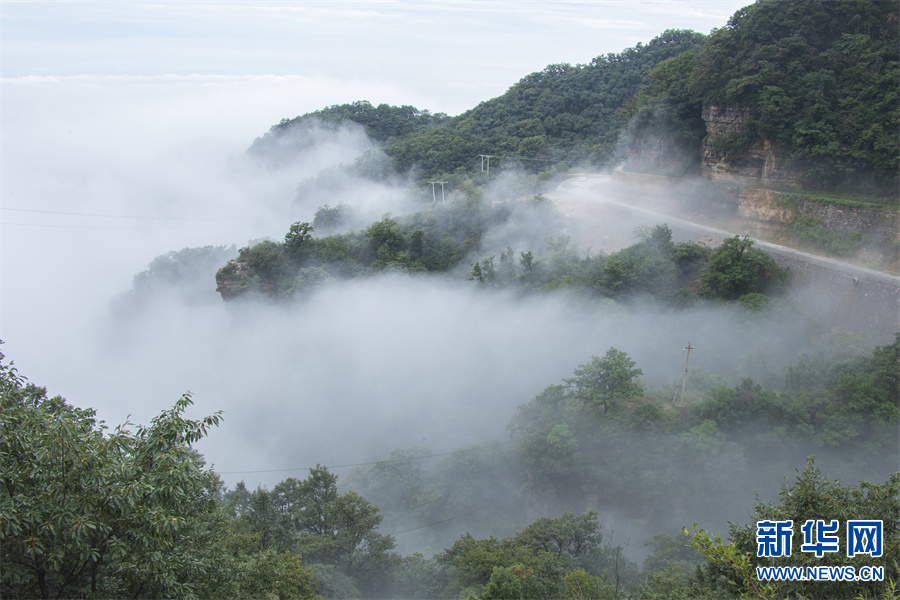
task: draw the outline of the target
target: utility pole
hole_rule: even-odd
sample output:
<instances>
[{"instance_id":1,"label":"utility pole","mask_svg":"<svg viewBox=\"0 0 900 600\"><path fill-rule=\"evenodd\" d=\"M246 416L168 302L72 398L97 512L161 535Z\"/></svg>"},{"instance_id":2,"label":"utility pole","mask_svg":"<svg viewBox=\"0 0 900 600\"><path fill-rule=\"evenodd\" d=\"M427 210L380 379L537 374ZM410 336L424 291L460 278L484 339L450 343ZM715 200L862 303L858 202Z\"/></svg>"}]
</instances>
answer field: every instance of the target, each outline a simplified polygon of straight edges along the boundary
<instances>
[{"instance_id":1,"label":"utility pole","mask_svg":"<svg viewBox=\"0 0 900 600\"><path fill-rule=\"evenodd\" d=\"M435 185L440 184L442 188L442 204L445 204L444 185L449 182L443 181L428 181L433 187L433 204L437 203L436 202L436 198Z\"/></svg>"},{"instance_id":2,"label":"utility pole","mask_svg":"<svg viewBox=\"0 0 900 600\"><path fill-rule=\"evenodd\" d=\"M496 156L494 155L479 154L478 156L481 157L482 161L482 169L481 167L482 172L485 171L485 158L487 158L487 172L489 176L490 160L490 158Z\"/></svg>"},{"instance_id":3,"label":"utility pole","mask_svg":"<svg viewBox=\"0 0 900 600\"><path fill-rule=\"evenodd\" d=\"M682 348L687 351L687 355L684 375L683 382L683 386L682 390L681 399L682 405L684 402L684 396L686 385L686 380L688 369L688 365L691 352L695 349L689 341L688 345Z\"/></svg>"}]
</instances>

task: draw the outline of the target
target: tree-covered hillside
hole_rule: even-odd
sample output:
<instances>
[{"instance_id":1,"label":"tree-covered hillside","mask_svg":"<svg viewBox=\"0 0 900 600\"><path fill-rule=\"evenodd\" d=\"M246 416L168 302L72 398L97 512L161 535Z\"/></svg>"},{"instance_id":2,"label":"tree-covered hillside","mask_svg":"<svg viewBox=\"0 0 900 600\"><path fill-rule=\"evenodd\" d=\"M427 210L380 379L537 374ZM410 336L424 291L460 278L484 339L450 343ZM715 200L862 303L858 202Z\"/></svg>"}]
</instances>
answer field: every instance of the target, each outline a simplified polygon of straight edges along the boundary
<instances>
[{"instance_id":1,"label":"tree-covered hillside","mask_svg":"<svg viewBox=\"0 0 900 600\"><path fill-rule=\"evenodd\" d=\"M517 164L536 171L553 164L592 165L597 168L614 160L650 154L655 169L677 175L700 172L701 146L708 132L702 111L710 106L729 107L750 115L730 134L705 140L724 161L739 161L750 146L766 143L778 154L781 168L796 172L803 187L859 193L895 195L900 159L898 136L900 119L898 51L900 47L900 4L895 0L872 2L861 0L759 0L736 13L725 26L708 36L685 30L669 30L649 42L576 65L556 64L522 78L505 93L453 118L409 107L373 106L366 102L334 106L278 123L250 149L258 154L290 136L305 138L314 122L336 129L342 123L357 123L394 159L393 168L403 174L417 166L419 177L431 178L480 169L479 155L491 155L493 168Z\"/></svg>"},{"instance_id":2,"label":"tree-covered hillside","mask_svg":"<svg viewBox=\"0 0 900 600\"><path fill-rule=\"evenodd\" d=\"M217 289L226 301L242 297L263 297L281 301L302 298L331 281L369 276L387 271L411 273L445 273L457 268L466 259L471 260L468 280L486 289L516 289L523 293L548 293L564 290L590 300L624 301L639 296L651 296L670 306L685 307L701 299L736 301L758 310L764 307L770 295L778 295L787 273L747 237L727 238L715 251L698 243L672 243L672 231L664 224L638 231L643 241L611 254L582 255L558 226L552 204L540 194L527 202L487 203L474 190L466 202L460 201L394 219L387 217L360 231L316 237L314 226L304 221L292 224L282 243L270 241L239 249L238 258L227 263L216 275ZM498 255L483 256L482 237L490 230L505 229L508 235L518 227L527 230L529 239L547 240L543 245L517 250L508 245ZM327 221L337 209L321 207L313 223Z\"/></svg>"},{"instance_id":3,"label":"tree-covered hillside","mask_svg":"<svg viewBox=\"0 0 900 600\"><path fill-rule=\"evenodd\" d=\"M706 36L687 30L668 30L647 44L597 57L583 65L556 64L526 76L500 97L487 101L451 120L446 128L436 129L409 136L386 149L387 153L395 159L402 171L418 164L424 174L451 173L457 169L470 167L478 154L498 155L498 160L521 159L543 159L572 164L609 162L613 156L621 125L616 111L646 83L648 75L656 65L685 51L698 51Z\"/></svg>"},{"instance_id":4,"label":"tree-covered hillside","mask_svg":"<svg viewBox=\"0 0 900 600\"><path fill-rule=\"evenodd\" d=\"M708 141L726 157L736 157L762 139L775 144L786 167L800 172L802 185L815 189L840 189L862 193L896 193L897 174L900 167L900 101L897 94L900 83L900 2L759 0L734 14L726 26L714 32L699 53L679 56L658 66L650 76L651 84L640 93L634 115L638 117L642 134L672 128L699 161L698 123L704 106L715 105L749 110L749 116L733 134Z\"/></svg>"},{"instance_id":5,"label":"tree-covered hillside","mask_svg":"<svg viewBox=\"0 0 900 600\"><path fill-rule=\"evenodd\" d=\"M648 43L598 57L583 65L557 64L525 77L500 97L486 101L457 117L449 118L441 113L433 114L410 107L373 106L366 101L331 107L291 119L284 119L253 144L250 152L259 154L275 146L277 141L296 134L302 136L315 122L334 129L342 123L361 124L373 140L383 145L401 173L418 166L424 178L473 167L478 154L496 155L495 162L502 157L566 161L571 164L608 162L613 156L621 123L617 115L618 109L644 85L650 72L659 63L688 50L699 51L706 36L687 30L668 30Z\"/></svg>"},{"instance_id":6,"label":"tree-covered hillside","mask_svg":"<svg viewBox=\"0 0 900 600\"><path fill-rule=\"evenodd\" d=\"M312 128L319 127L332 132L344 124L351 123L361 126L370 139L378 143L389 144L409 134L423 131L446 124L449 119L444 113L431 114L428 110L420 110L412 106L392 106L385 104L374 106L365 100L352 103L332 106L290 119L284 118L264 135L254 141L249 150L250 154L263 155L278 150L280 145L290 138L296 138L295 144L302 146L302 139Z\"/></svg>"},{"instance_id":7,"label":"tree-covered hillside","mask_svg":"<svg viewBox=\"0 0 900 600\"><path fill-rule=\"evenodd\" d=\"M801 474L805 452L826 457L831 469L864 477L896 467L900 413L897 368L900 340L852 360L832 362L799 361L786 370L781 390L767 389L746 380L735 388L708 380L704 391L673 405L667 395L643 387L640 367L616 348L575 368L574 373L521 406L512 417L510 441L460 448L448 455L432 455L427 448L408 448L351 475L349 490L327 468L316 465L305 479L288 478L271 488L223 490L221 481L192 447L221 419L218 413L199 420L184 418L191 399L184 397L145 427L126 424L109 431L90 409L78 409L24 380L10 364L0 362L0 528L3 538L0 596L20 598L231 598L548 598L621 600L691 598L892 598L897 579L900 478L894 473L884 482L845 486L828 479L810 458ZM844 551L818 560L799 551L782 561L755 557L755 519L794 520L796 548L802 521L822 518L882 520L884 555L845 558ZM873 566L883 569L882 580L759 583L753 566ZM653 547L642 567L628 557L608 515L615 514L640 537L629 542ZM752 492L760 482L771 482L797 464L796 482L784 482L778 503L757 502L751 515ZM428 555L396 553L398 536L415 532L438 543ZM723 542L688 521L698 514L701 528L722 517L732 521L730 541ZM684 527L688 536L671 537L674 527Z\"/></svg>"}]
</instances>

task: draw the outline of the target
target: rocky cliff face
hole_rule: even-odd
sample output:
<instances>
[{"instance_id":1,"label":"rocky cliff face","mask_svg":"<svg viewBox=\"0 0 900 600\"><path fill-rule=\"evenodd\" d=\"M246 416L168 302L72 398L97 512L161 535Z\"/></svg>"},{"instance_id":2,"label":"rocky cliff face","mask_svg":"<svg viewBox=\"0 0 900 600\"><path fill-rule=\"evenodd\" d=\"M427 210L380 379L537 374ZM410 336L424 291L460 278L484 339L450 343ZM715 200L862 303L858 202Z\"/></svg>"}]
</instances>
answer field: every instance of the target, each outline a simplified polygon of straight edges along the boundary
<instances>
[{"instance_id":1,"label":"rocky cliff face","mask_svg":"<svg viewBox=\"0 0 900 600\"><path fill-rule=\"evenodd\" d=\"M858 233L864 236L869 244L879 244L888 247L893 246L898 228L898 212L894 210L863 206L852 206L829 202L764 189L743 189L738 198L738 215L750 224L754 224L757 233L768 233L779 232L796 216L804 217L835 233Z\"/></svg>"},{"instance_id":2,"label":"rocky cliff face","mask_svg":"<svg viewBox=\"0 0 900 600\"><path fill-rule=\"evenodd\" d=\"M246 264L235 260L230 260L226 266L220 269L216 274L216 280L217 286L216 291L220 293L223 299L227 301L236 298L239 294L240 289L242 282L242 276L246 271Z\"/></svg>"},{"instance_id":3,"label":"rocky cliff face","mask_svg":"<svg viewBox=\"0 0 900 600\"><path fill-rule=\"evenodd\" d=\"M769 235L780 232L785 224L790 222L796 213L794 209L786 206L782 201L782 194L771 190L753 189L748 188L742 190L738 197L738 216L747 222L749 228L757 235Z\"/></svg>"},{"instance_id":4,"label":"rocky cliff face","mask_svg":"<svg viewBox=\"0 0 900 600\"><path fill-rule=\"evenodd\" d=\"M702 145L701 172L707 179L737 184L743 187L764 187L771 186L793 188L799 187L800 173L785 167L779 147L774 142L761 138L755 140L749 146L737 149L735 141L748 134L746 123L750 118L750 109L734 104L722 105L708 104L704 106L702 116L707 126L707 136Z\"/></svg>"}]
</instances>

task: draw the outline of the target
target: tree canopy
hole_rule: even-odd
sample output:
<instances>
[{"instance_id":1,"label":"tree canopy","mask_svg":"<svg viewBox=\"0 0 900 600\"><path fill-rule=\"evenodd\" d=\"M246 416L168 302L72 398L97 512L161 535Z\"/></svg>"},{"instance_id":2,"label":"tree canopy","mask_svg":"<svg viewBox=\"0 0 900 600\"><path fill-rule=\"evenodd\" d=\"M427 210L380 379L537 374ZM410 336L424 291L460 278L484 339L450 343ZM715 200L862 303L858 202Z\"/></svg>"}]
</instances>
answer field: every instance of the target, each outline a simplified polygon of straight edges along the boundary
<instances>
[{"instance_id":1,"label":"tree canopy","mask_svg":"<svg viewBox=\"0 0 900 600\"><path fill-rule=\"evenodd\" d=\"M634 379L642 374L642 370L634 367L636 363L625 353L611 346L603 357L592 356L590 362L575 368L574 377L565 379L566 385L573 390L573 397L590 406L603 405L604 413L608 412L610 405L619 399L643 395L643 388Z\"/></svg>"},{"instance_id":2,"label":"tree canopy","mask_svg":"<svg viewBox=\"0 0 900 600\"><path fill-rule=\"evenodd\" d=\"M185 419L184 412L192 403L188 394L152 420L149 426L122 425L110 432L91 409L74 408L59 397L48 398L45 390L29 383L0 357L0 529L3 539L3 568L0 574L0 596L17 598L106 597L148 598L175 597L217 598L227 596L261 597L270 594L310 598L314 596L313 578L297 559L262 550L225 519L218 504L219 478L191 447L222 419L218 413L197 420Z\"/></svg>"}]
</instances>

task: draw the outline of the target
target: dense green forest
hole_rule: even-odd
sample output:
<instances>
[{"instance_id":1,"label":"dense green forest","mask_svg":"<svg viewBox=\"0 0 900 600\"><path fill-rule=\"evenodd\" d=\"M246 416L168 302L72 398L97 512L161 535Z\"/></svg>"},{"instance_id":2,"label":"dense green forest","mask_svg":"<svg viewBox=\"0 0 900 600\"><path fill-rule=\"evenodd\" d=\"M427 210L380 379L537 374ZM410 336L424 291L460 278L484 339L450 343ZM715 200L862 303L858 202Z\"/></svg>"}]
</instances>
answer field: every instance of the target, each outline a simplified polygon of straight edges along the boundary
<instances>
[{"instance_id":1,"label":"dense green forest","mask_svg":"<svg viewBox=\"0 0 900 600\"><path fill-rule=\"evenodd\" d=\"M662 61L686 51L700 49L706 36L691 31L671 30L653 39L650 43L596 58L586 65L554 65L524 78L499 97L485 102L457 117L450 118L409 107L373 106L366 102L334 106L292 119L284 119L253 144L250 151L261 155L268 148L278 148L280 140L303 135L305 129L318 122L333 127L342 122L361 124L373 139L384 144L384 150L393 160L393 169L404 174L415 167L426 177L469 170L478 163L478 154L495 155L494 164L541 159L528 165L542 170L550 163L566 162L570 164L607 163L613 156L622 124L617 115L618 109L644 85L651 70Z\"/></svg>"},{"instance_id":2,"label":"dense green forest","mask_svg":"<svg viewBox=\"0 0 900 600\"><path fill-rule=\"evenodd\" d=\"M225 484L195 448L228 414L189 420L190 393L145 425L125 423L111 429L89 408L78 408L25 379L0 353L0 598L555 598L601 600L751 598L887 599L900 597L900 340L876 347L817 324L808 326L820 350L771 367L762 355L756 368L714 373L692 366L690 380L654 386L643 377L652 367L607 344L559 377L528 392L499 424L508 434L441 453L425 445L404 447L340 475L322 464L267 488ZM740 106L751 115L740 134L716 141L716 150L737 155L763 139L778 145L808 187L896 195L898 165L900 2L758 0L709 35L671 29L650 42L579 65L552 65L517 82L504 94L455 117L420 109L354 102L283 120L255 142L248 153L279 165L314 147L321 135L363 131L378 148L333 175L418 181L447 175L449 203L427 202L401 215L385 214L361 227L354 207L324 198L313 218L289 224L283 239L234 247L189 248L158 257L111 306L123 322L164 296L185 304L209 302L210 280L199 275L221 265L215 280L222 297L303 310L310 295L333 282L389 276L448 278L490 299L548 298L615 313L648 306L676 321L693 308L727 307L749 338L765 336L766 326L807 318L780 297L788 275L748 237L732 236L715 248L696 242L675 242L668 224L639 228L636 243L615 252L593 253L574 247L563 218L537 185L577 166L596 168L618 162L678 175L697 173L706 130L702 114L710 104ZM756 520L792 520L796 548L805 519L882 520L885 555L849 557L842 550L819 559L801 551L781 559L757 556ZM760 583L755 566L883 566L884 581ZM496 168L530 172L498 191ZM650 151L666 154L665 166L640 158ZM480 171L480 154L491 155L492 176Z\"/></svg>"},{"instance_id":3,"label":"dense green forest","mask_svg":"<svg viewBox=\"0 0 900 600\"><path fill-rule=\"evenodd\" d=\"M714 32L699 52L688 52L659 65L649 77L650 84L641 90L628 111L635 119L635 136L652 135L659 130L670 132L678 149L698 157L704 133L701 115L704 105L746 107L751 115L739 132L714 142L723 152L738 155L762 138L779 146L788 165L803 172L802 184L809 189L838 189L860 194L881 192L896 197L897 173L900 168L897 131L900 127L900 102L897 91L900 80L900 5L896 2L793 2L765 0L749 5L734 15L726 26Z\"/></svg>"},{"instance_id":4,"label":"dense green forest","mask_svg":"<svg viewBox=\"0 0 900 600\"><path fill-rule=\"evenodd\" d=\"M409 107L376 106L364 102L335 106L281 122L255 142L250 152L263 153L287 139L299 145L314 122L333 128L344 121L360 124L394 162L379 164L379 169L402 173L415 169L425 179L481 169L479 155L492 155L494 168L513 165L535 172L556 165L599 167L628 159L633 166L676 175L699 172L701 145L707 136L703 107L713 105L746 109L750 116L737 133L708 141L728 160L736 160L755 143L764 140L778 147L784 167L802 172L801 184L808 189L895 196L900 159L897 131L900 127L898 48L900 44L900 5L896 2L759 0L736 13L725 26L707 36L684 30L669 30L649 42L576 65L556 64L525 77L503 94L453 118ZM647 152L657 155L653 161L644 161Z\"/></svg>"},{"instance_id":5,"label":"dense green forest","mask_svg":"<svg viewBox=\"0 0 900 600\"><path fill-rule=\"evenodd\" d=\"M145 427L125 424L109 431L90 409L78 409L25 380L9 363L1 363L0 452L3 467L0 506L3 558L0 592L5 597L178 597L341 598L364 597L455 598L718 598L745 597L890 598L899 576L896 559L900 550L900 478L846 487L825 477L811 459L793 483L785 479L778 503L757 502L752 519L827 518L883 520L884 557L828 558L822 563L884 566L884 582L770 583L762 589L751 569L755 564L820 564L799 553L784 563L754 557L754 522L732 524L729 543L684 522L685 534L671 531L688 502L709 515L721 510L738 487L749 505L752 484L777 477L806 452L829 455L833 469L861 475L898 456L900 339L857 359L827 363L798 362L786 369L781 390L764 389L747 379L735 388L710 382L700 398L678 403L642 388L640 367L616 348L575 368L572 375L521 406L510 422L511 441L459 449L435 463L427 448L407 449L350 476L352 490L338 487L338 478L325 467L314 467L305 479L288 478L271 489L227 488L192 447L221 421L220 413L193 421L183 416L192 399L187 395ZM396 536L416 530L440 540L440 527L460 518L473 530L485 522L500 532L512 516L550 510L561 516L540 518L502 538L463 535L431 556L396 553ZM625 557L623 543L609 540L597 511L613 508L644 524L651 551L641 566ZM386 516L395 528L392 533L382 531Z\"/></svg>"},{"instance_id":6,"label":"dense green forest","mask_svg":"<svg viewBox=\"0 0 900 600\"><path fill-rule=\"evenodd\" d=\"M465 200L396 218L387 217L364 230L315 238L315 222L327 225L341 219L342 207L321 207L312 223L300 222L292 224L282 243L268 241L239 249L238 256L217 273L218 289L227 300L238 297L264 297L277 300L298 299L333 280L370 276L387 271L414 273L446 273L458 268L463 260L479 254L483 235L491 228L521 227L533 238L548 240L544 246L515 252L511 247L471 263L467 279L487 288L515 288L524 293L565 289L595 299L621 300L647 294L673 306L688 306L701 298L737 301L761 309L768 300L767 293L777 293L787 274L771 258L755 247L749 237L727 239L715 250L694 242L673 243L671 230L665 224L639 230L643 241L611 254L582 255L561 232L551 202L540 194L527 201L502 203L486 202L476 190Z\"/></svg>"}]
</instances>

